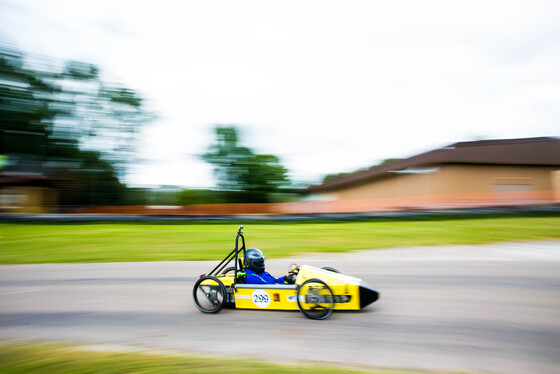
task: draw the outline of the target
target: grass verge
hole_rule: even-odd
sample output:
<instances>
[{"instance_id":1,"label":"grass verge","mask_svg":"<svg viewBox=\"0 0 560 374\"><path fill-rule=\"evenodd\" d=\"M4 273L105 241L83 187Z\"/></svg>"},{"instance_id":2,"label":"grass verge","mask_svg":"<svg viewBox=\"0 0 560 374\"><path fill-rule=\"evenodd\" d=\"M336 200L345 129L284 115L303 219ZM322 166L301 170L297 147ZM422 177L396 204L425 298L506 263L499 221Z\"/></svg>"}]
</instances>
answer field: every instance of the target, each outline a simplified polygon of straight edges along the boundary
<instances>
[{"instance_id":1,"label":"grass verge","mask_svg":"<svg viewBox=\"0 0 560 374\"><path fill-rule=\"evenodd\" d=\"M96 351L78 347L74 348L53 344L9 344L0 346L0 372L5 374L28 373L52 373L63 374L102 373L106 374L119 373L155 374L160 373L218 373L222 374L251 373L340 373L344 374L373 373L381 374L388 373L397 374L393 371L389 372L369 371L324 366L304 365L284 365L244 360L231 360L185 355L171 355L136 352ZM414 372L405 371L410 374Z\"/></svg>"},{"instance_id":2,"label":"grass verge","mask_svg":"<svg viewBox=\"0 0 560 374\"><path fill-rule=\"evenodd\" d=\"M174 224L140 223L38 224L26 223L0 223L0 264L32 263L143 261L206 260L222 259L234 246L238 222L226 223L194 223ZM504 241L538 240L560 238L560 216L544 217L514 217L435 220L379 220L348 222L248 223L244 230L247 247L261 248L269 258L290 256L298 253L319 252L341 252L355 250L417 245L421 246L451 244L479 244Z\"/></svg>"}]
</instances>

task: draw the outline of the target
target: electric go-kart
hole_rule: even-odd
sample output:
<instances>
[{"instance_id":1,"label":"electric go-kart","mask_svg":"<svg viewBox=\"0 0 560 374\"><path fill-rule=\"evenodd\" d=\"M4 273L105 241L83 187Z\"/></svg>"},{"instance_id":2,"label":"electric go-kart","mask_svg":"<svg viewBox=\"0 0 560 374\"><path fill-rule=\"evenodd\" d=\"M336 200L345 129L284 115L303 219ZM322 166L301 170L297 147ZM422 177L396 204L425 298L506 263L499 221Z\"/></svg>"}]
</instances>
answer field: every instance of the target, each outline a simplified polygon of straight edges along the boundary
<instances>
[{"instance_id":1,"label":"electric go-kart","mask_svg":"<svg viewBox=\"0 0 560 374\"><path fill-rule=\"evenodd\" d=\"M225 306L238 309L299 310L307 317L313 319L324 319L330 316L333 310L359 310L379 299L378 291L360 279L339 273L336 269L328 267L320 268L306 265L299 267L293 263L290 268L290 274L296 275L295 284L246 284L243 260L245 252L245 240L242 232L243 226L239 226L235 243L235 247L210 273L201 275L195 284L193 290L193 296L195 304L204 313L215 313L219 311ZM227 267L233 260L235 266ZM242 245L238 246L240 237Z\"/></svg>"}]
</instances>

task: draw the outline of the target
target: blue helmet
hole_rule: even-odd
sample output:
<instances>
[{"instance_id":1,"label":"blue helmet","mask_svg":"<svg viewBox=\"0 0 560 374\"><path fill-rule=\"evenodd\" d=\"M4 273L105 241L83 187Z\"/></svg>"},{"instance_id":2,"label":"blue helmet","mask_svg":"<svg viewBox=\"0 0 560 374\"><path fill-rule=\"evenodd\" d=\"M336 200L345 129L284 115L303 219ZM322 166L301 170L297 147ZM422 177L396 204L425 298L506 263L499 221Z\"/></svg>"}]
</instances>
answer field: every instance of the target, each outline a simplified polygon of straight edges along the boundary
<instances>
[{"instance_id":1,"label":"blue helmet","mask_svg":"<svg viewBox=\"0 0 560 374\"><path fill-rule=\"evenodd\" d=\"M245 268L249 269L256 272L256 273L261 274L265 271L265 257L262 251L256 248L250 248L245 252L244 261Z\"/></svg>"}]
</instances>

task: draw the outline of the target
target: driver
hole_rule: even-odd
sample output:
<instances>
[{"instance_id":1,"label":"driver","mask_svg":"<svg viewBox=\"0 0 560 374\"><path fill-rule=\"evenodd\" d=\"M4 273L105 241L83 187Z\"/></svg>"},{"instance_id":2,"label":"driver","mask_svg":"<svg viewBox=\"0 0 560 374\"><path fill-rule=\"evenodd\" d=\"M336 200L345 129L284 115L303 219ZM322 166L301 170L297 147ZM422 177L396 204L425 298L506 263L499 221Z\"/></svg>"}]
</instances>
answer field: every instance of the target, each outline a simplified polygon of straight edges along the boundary
<instances>
[{"instance_id":1,"label":"driver","mask_svg":"<svg viewBox=\"0 0 560 374\"><path fill-rule=\"evenodd\" d=\"M245 278L247 284L294 284L296 279L296 275L291 273L285 276L279 278L275 278L269 273L265 271L265 257L262 251L256 248L246 250L244 260L246 277Z\"/></svg>"}]
</instances>

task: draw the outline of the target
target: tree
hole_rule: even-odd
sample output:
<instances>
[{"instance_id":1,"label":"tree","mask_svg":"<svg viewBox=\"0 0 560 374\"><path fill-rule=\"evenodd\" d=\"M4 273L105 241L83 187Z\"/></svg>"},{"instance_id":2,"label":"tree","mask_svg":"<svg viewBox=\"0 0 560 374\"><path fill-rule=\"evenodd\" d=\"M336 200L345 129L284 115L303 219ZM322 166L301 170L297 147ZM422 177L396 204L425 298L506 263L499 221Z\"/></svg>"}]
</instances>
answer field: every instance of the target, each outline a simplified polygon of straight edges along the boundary
<instances>
[{"instance_id":1,"label":"tree","mask_svg":"<svg viewBox=\"0 0 560 374\"><path fill-rule=\"evenodd\" d=\"M18 162L18 168L26 168L67 182L61 195L64 203L75 205L80 204L111 204L118 203L125 187L119 181L134 152L138 130L154 117L142 109L142 100L135 91L105 82L101 77L98 68L90 64L78 62L69 62L61 69L57 70L43 60L43 64L26 62L23 55L17 51L7 49L0 46L0 155L7 155Z\"/></svg>"},{"instance_id":2,"label":"tree","mask_svg":"<svg viewBox=\"0 0 560 374\"><path fill-rule=\"evenodd\" d=\"M98 68L90 64L73 61L68 63L62 72L56 75L56 81L64 88L58 96L58 102L70 109L58 115L55 122L56 128L64 131L69 138L77 139L80 148L97 151L101 153L103 159L109 162L121 177L125 172L127 164L131 162L135 152L139 130L147 123L153 120L154 116L143 109L143 100L136 91L128 88L121 87L114 83L107 83L101 79Z\"/></svg>"},{"instance_id":3,"label":"tree","mask_svg":"<svg viewBox=\"0 0 560 374\"><path fill-rule=\"evenodd\" d=\"M214 165L214 172L218 181L218 187L227 193L229 202L239 201L246 202L270 202L274 193L279 192L282 187L288 185L287 170L280 163L277 156L266 154L256 154L247 147L240 146L238 132L234 126L217 126L215 129L216 143L210 146L207 153L201 156L206 161Z\"/></svg>"},{"instance_id":4,"label":"tree","mask_svg":"<svg viewBox=\"0 0 560 374\"><path fill-rule=\"evenodd\" d=\"M52 134L51 125L53 119L60 109L55 109L53 105L53 94L57 88L48 82L37 72L23 68L23 59L20 53L0 49L0 109L0 154L12 154L43 158L48 151L46 146L47 140Z\"/></svg>"}]
</instances>

